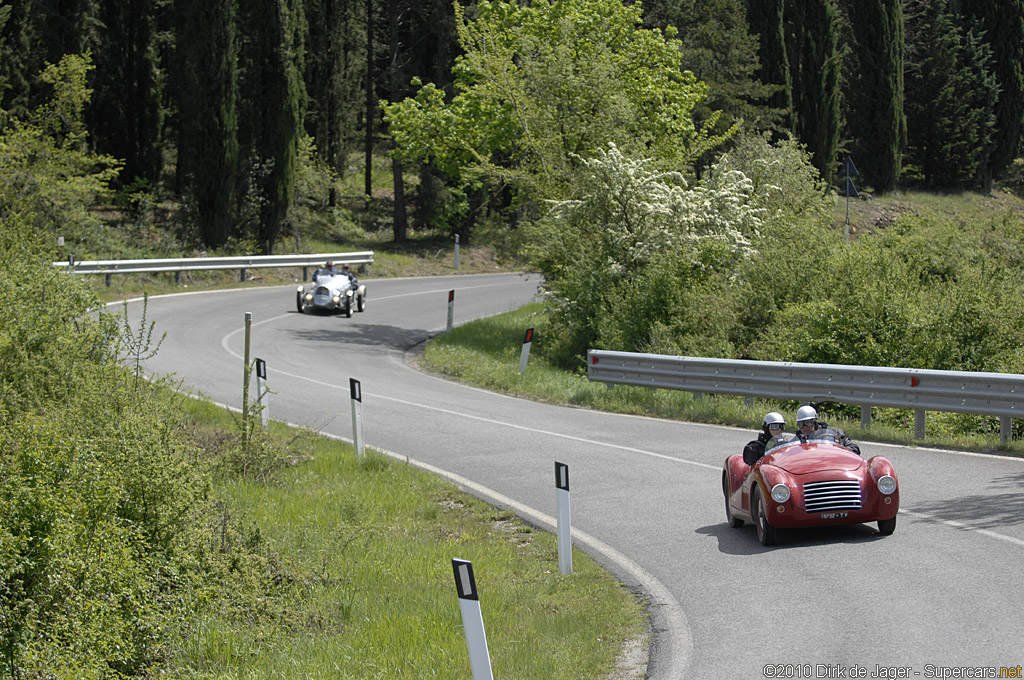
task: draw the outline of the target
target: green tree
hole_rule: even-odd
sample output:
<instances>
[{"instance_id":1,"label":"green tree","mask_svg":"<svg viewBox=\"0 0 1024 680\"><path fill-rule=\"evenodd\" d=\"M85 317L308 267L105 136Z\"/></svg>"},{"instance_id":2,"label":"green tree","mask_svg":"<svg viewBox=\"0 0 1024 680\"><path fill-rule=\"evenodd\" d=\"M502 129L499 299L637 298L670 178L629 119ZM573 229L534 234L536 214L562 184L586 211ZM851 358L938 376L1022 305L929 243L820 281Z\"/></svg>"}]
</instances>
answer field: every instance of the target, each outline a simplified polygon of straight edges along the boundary
<instances>
[{"instance_id":1,"label":"green tree","mask_svg":"<svg viewBox=\"0 0 1024 680\"><path fill-rule=\"evenodd\" d=\"M156 181L162 168L161 145L164 112L162 107L163 81L159 68L160 47L156 22L161 13L167 10L168 0L142 0L126 3L116 0L98 0L96 38L93 42L92 49L96 66L94 85L95 92L89 114L89 127L98 148L124 161L123 181L127 184L138 178L150 182Z\"/></svg>"},{"instance_id":2,"label":"green tree","mask_svg":"<svg viewBox=\"0 0 1024 680\"><path fill-rule=\"evenodd\" d=\"M455 96L450 100L432 83L422 87L415 97L385 107L391 133L405 159L431 162L472 193L486 181L491 186L512 185L521 199L565 198L580 158L588 158L611 141L627 152L642 151L671 166L682 167L719 140L696 130L691 115L707 88L690 73L679 70L680 45L673 32L642 29L640 5L624 5L617 0L573 0L565 2L538 1L525 8L516 2L482 2L471 11L456 6L459 43L464 52L455 67Z\"/></svg>"},{"instance_id":3,"label":"green tree","mask_svg":"<svg viewBox=\"0 0 1024 680\"><path fill-rule=\"evenodd\" d=\"M341 178L348 173L348 155L358 147L358 122L363 93L365 66L365 17L362 12L362 4L340 0L305 0L308 51L305 64L306 112L306 130L314 139L323 161ZM332 191L329 199L331 207L337 204L337 193Z\"/></svg>"},{"instance_id":4,"label":"green tree","mask_svg":"<svg viewBox=\"0 0 1024 680\"><path fill-rule=\"evenodd\" d=\"M175 85L178 109L178 171L185 193L193 199L200 241L210 248L222 247L234 232L239 150L238 139L238 45L236 33L234 0L178 0L176 4L177 18L177 52Z\"/></svg>"},{"instance_id":5,"label":"green tree","mask_svg":"<svg viewBox=\"0 0 1024 680\"><path fill-rule=\"evenodd\" d=\"M852 33L850 63L846 88L846 104L850 112L846 121L852 141L852 151L863 177L878 193L885 193L895 188L902 166L902 152L906 138L906 121L904 113L903 14L903 0L849 0L844 3Z\"/></svg>"},{"instance_id":6,"label":"green tree","mask_svg":"<svg viewBox=\"0 0 1024 680\"><path fill-rule=\"evenodd\" d=\"M838 40L837 11L834 0L790 0L786 6L787 39L787 52L793 84L793 103L797 137L810 151L815 166L827 182L831 183L835 175L840 126L840 92L839 88L840 56L837 50Z\"/></svg>"},{"instance_id":7,"label":"green tree","mask_svg":"<svg viewBox=\"0 0 1024 680\"><path fill-rule=\"evenodd\" d=\"M927 185L942 188L967 188L976 184L992 150L992 141L995 130L995 104L998 92L992 69L992 51L974 28L964 30L959 25L946 0L910 0L907 4L907 29L906 110L908 130L908 161Z\"/></svg>"},{"instance_id":8,"label":"green tree","mask_svg":"<svg viewBox=\"0 0 1024 680\"><path fill-rule=\"evenodd\" d=\"M240 141L243 152L243 166L248 184L244 215L249 224L245 225L264 253L271 253L276 241L283 231L288 210L294 197L295 177L304 112L305 93L302 80L305 26L301 0L274 0L266 2L242 3L239 7L239 24L242 30L243 42L239 60L241 65Z\"/></svg>"},{"instance_id":9,"label":"green tree","mask_svg":"<svg viewBox=\"0 0 1024 680\"><path fill-rule=\"evenodd\" d=\"M992 143L992 151L983 172L984 191L990 192L993 177L998 177L1020 154L1024 137L1024 116L1020 113L1024 107L1024 0L1010 0L998 3L981 0L960 0L960 5L964 14L978 23L978 27L984 32L984 40L991 47L994 57L993 70L999 90L998 100L995 107L996 128Z\"/></svg>"},{"instance_id":10,"label":"green tree","mask_svg":"<svg viewBox=\"0 0 1024 680\"><path fill-rule=\"evenodd\" d=\"M677 28L682 50L681 65L709 87L707 97L696 109L695 114L699 124L719 111L718 130L724 132L739 121L754 129L774 123L774 113L764 105L777 89L762 82L756 74L758 67L758 38L749 32L744 0L648 0L644 5L645 26L665 29L670 25Z\"/></svg>"},{"instance_id":11,"label":"green tree","mask_svg":"<svg viewBox=\"0 0 1024 680\"><path fill-rule=\"evenodd\" d=\"M777 118L777 128L794 132L792 79L786 48L784 12L785 0L747 0L747 19L751 32L758 37L758 53L759 68L757 72L762 82L776 90L767 103Z\"/></svg>"}]
</instances>

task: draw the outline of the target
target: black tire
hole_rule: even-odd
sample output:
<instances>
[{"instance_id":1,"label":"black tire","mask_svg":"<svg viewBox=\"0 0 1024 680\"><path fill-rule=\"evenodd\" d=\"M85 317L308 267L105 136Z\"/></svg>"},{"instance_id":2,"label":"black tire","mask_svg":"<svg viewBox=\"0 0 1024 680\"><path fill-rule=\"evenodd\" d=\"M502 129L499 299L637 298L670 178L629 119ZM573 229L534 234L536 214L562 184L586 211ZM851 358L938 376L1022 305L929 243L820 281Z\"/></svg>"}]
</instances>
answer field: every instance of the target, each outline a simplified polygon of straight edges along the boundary
<instances>
[{"instance_id":1,"label":"black tire","mask_svg":"<svg viewBox=\"0 0 1024 680\"><path fill-rule=\"evenodd\" d=\"M356 311L360 312L360 313L364 311L365 307L365 300L363 295L359 295L357 298L357 306Z\"/></svg>"},{"instance_id":2,"label":"black tire","mask_svg":"<svg viewBox=\"0 0 1024 680\"><path fill-rule=\"evenodd\" d=\"M890 519L884 520L878 520L878 530L881 535L892 535L896 527L897 518L895 516Z\"/></svg>"},{"instance_id":3,"label":"black tire","mask_svg":"<svg viewBox=\"0 0 1024 680\"><path fill-rule=\"evenodd\" d=\"M298 313L304 313L304 308L302 292L300 290L296 295L296 305Z\"/></svg>"},{"instance_id":4,"label":"black tire","mask_svg":"<svg viewBox=\"0 0 1024 680\"><path fill-rule=\"evenodd\" d=\"M762 500L759 486L755 484L752 495L752 511L759 541L764 546L774 545L777 540L777 529L768 522L764 505Z\"/></svg>"},{"instance_id":5,"label":"black tire","mask_svg":"<svg viewBox=\"0 0 1024 680\"><path fill-rule=\"evenodd\" d=\"M722 482L723 486L723 493L725 497L725 506L727 521L731 528L741 528L744 524L744 520L737 518L732 514L729 503L729 489L728 476L726 472L723 472Z\"/></svg>"},{"instance_id":6,"label":"black tire","mask_svg":"<svg viewBox=\"0 0 1024 680\"><path fill-rule=\"evenodd\" d=\"M343 311L345 318L351 318L352 314L352 308L351 301L348 301Z\"/></svg>"}]
</instances>

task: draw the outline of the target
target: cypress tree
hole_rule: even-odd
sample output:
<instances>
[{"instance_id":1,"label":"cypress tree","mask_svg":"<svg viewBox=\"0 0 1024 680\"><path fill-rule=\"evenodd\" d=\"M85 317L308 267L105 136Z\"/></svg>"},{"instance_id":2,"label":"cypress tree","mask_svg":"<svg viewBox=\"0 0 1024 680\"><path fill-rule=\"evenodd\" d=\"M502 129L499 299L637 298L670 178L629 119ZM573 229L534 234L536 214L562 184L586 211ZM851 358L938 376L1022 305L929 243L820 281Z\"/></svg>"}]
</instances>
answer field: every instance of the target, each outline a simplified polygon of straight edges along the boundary
<instances>
[{"instance_id":1,"label":"cypress tree","mask_svg":"<svg viewBox=\"0 0 1024 680\"><path fill-rule=\"evenodd\" d=\"M160 141L162 129L162 112L161 107L162 83L158 73L159 54L155 39L157 14L165 3L159 0L137 0L128 4L118 0L99 0L97 4L99 22L92 50L96 64L94 92L88 118L89 126L99 150L125 161L120 181L129 185L136 177L155 182L161 169Z\"/></svg>"},{"instance_id":2,"label":"cypress tree","mask_svg":"<svg viewBox=\"0 0 1024 680\"><path fill-rule=\"evenodd\" d=\"M990 192L992 178L1000 175L1020 154L1024 137L1024 70L1024 0L1003 0L996 2L989 0L960 0L963 13L976 21L984 32L984 39L991 48L994 56L994 76L999 88L998 100L995 107L996 127L991 153L983 173L985 191Z\"/></svg>"},{"instance_id":3,"label":"cypress tree","mask_svg":"<svg viewBox=\"0 0 1024 680\"><path fill-rule=\"evenodd\" d=\"M193 198L200 240L211 249L223 246L232 232L238 162L238 107L237 46L234 0L177 0L177 52L175 81L179 116L178 171L186 192Z\"/></svg>"},{"instance_id":4,"label":"cypress tree","mask_svg":"<svg viewBox=\"0 0 1024 680\"><path fill-rule=\"evenodd\" d=\"M307 96L306 131L314 138L322 159L340 176L346 175L348 155L358 147L357 127L363 92L362 75L365 69L365 57L362 4L343 0L305 0L304 6L308 28L307 43L308 48L305 72L305 84ZM330 199L331 206L336 205L337 198L332 188Z\"/></svg>"},{"instance_id":5,"label":"cypress tree","mask_svg":"<svg viewBox=\"0 0 1024 680\"><path fill-rule=\"evenodd\" d=\"M998 91L992 69L992 50L973 29L965 31L959 26L947 0L907 0L907 32L906 109L908 132L907 158L926 185L945 189L968 188L975 185L979 177L979 170L987 164L995 127L995 103Z\"/></svg>"},{"instance_id":6,"label":"cypress tree","mask_svg":"<svg viewBox=\"0 0 1024 680\"><path fill-rule=\"evenodd\" d=\"M794 132L792 81L786 47L784 24L784 0L747 0L747 19L751 32L759 37L758 58L760 65L758 75L764 84L777 88L767 104L778 114L780 128Z\"/></svg>"},{"instance_id":7,"label":"cypress tree","mask_svg":"<svg viewBox=\"0 0 1024 680\"><path fill-rule=\"evenodd\" d=\"M812 163L830 185L834 179L839 138L840 114L838 30L835 0L788 0L785 10L787 29L787 48L793 84L793 107L795 115L795 129L799 140L806 145L812 157Z\"/></svg>"},{"instance_id":8,"label":"cypress tree","mask_svg":"<svg viewBox=\"0 0 1024 680\"><path fill-rule=\"evenodd\" d=\"M903 0L847 0L846 7L852 34L852 62L849 74L846 101L850 111L847 123L852 139L852 150L863 177L879 194L893 190L899 178L906 135L906 120L904 114L904 65Z\"/></svg>"},{"instance_id":9,"label":"cypress tree","mask_svg":"<svg viewBox=\"0 0 1024 680\"><path fill-rule=\"evenodd\" d=\"M262 252L269 254L283 230L294 194L299 140L301 134L305 93L302 80L304 19L301 0L256 0L240 4L239 13L244 39L241 55L242 124L240 128L240 138L244 154L244 168L248 177L247 200L244 212L249 234L256 238Z\"/></svg>"}]
</instances>

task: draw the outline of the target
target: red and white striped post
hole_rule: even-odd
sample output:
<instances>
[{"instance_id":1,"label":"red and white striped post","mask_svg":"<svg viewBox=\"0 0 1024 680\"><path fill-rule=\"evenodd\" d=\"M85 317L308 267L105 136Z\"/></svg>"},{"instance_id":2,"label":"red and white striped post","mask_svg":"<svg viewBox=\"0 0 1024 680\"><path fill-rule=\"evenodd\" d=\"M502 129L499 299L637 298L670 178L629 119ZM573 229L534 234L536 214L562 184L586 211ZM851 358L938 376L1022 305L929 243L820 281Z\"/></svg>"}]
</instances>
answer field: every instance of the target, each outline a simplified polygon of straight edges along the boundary
<instances>
[{"instance_id":1,"label":"red and white striped post","mask_svg":"<svg viewBox=\"0 0 1024 680\"><path fill-rule=\"evenodd\" d=\"M572 552L570 506L569 483L569 473L567 464L555 462L555 467L557 506L557 525L559 562L560 574L567 575L572 573Z\"/></svg>"},{"instance_id":2,"label":"red and white striped post","mask_svg":"<svg viewBox=\"0 0 1024 680\"><path fill-rule=\"evenodd\" d=\"M521 352L519 367L520 373L525 373L531 347L534 329L531 327L526 330L525 336Z\"/></svg>"},{"instance_id":3,"label":"red and white striped post","mask_svg":"<svg viewBox=\"0 0 1024 680\"><path fill-rule=\"evenodd\" d=\"M473 680L493 680L493 676L480 604L471 561L453 558L452 562L455 581L458 594L464 629L470 660Z\"/></svg>"},{"instance_id":4,"label":"red and white striped post","mask_svg":"<svg viewBox=\"0 0 1024 680\"><path fill-rule=\"evenodd\" d=\"M353 441L357 456L361 457L364 453L363 436L362 411L361 394L361 383L355 379L350 379L350 388L352 407L352 419Z\"/></svg>"},{"instance_id":5,"label":"red and white striped post","mask_svg":"<svg viewBox=\"0 0 1024 680\"><path fill-rule=\"evenodd\" d=\"M256 404L260 414L261 424L263 428L267 428L269 423L269 391L266 385L266 368L264 360L257 358L256 361L257 393Z\"/></svg>"},{"instance_id":6,"label":"red and white striped post","mask_svg":"<svg viewBox=\"0 0 1024 680\"><path fill-rule=\"evenodd\" d=\"M450 333L453 328L454 297L455 293L454 289L449 291L448 299L447 322L447 332Z\"/></svg>"}]
</instances>

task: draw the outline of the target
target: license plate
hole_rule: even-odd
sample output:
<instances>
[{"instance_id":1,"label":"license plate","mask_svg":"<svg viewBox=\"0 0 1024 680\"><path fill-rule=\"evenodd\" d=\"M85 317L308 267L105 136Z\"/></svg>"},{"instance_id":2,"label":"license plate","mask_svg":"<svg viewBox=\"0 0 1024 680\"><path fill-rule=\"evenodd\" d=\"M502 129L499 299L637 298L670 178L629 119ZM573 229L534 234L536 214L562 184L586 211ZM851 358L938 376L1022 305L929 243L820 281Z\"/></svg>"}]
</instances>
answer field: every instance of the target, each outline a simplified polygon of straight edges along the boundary
<instances>
[{"instance_id":1,"label":"license plate","mask_svg":"<svg viewBox=\"0 0 1024 680\"><path fill-rule=\"evenodd\" d=\"M820 518L824 520L831 519L839 519L848 517L848 512L836 512L832 513L821 513Z\"/></svg>"}]
</instances>

